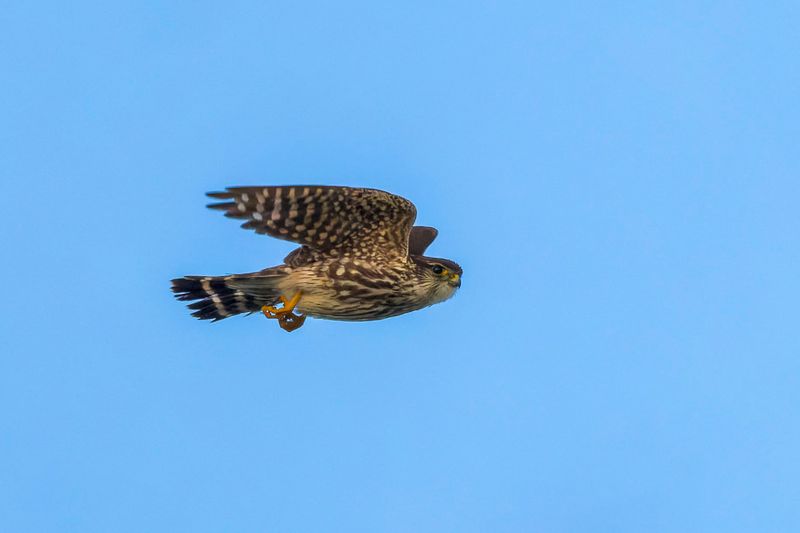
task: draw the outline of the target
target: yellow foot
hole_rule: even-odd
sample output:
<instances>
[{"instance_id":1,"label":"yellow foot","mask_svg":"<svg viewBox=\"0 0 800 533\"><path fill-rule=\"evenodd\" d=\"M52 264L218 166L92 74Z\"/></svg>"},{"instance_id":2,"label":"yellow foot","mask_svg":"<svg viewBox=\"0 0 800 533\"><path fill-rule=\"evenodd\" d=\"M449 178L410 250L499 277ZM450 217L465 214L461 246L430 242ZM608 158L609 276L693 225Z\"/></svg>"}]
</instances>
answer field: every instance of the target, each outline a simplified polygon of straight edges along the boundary
<instances>
[{"instance_id":1,"label":"yellow foot","mask_svg":"<svg viewBox=\"0 0 800 533\"><path fill-rule=\"evenodd\" d=\"M307 316L294 314L293 311L301 297L301 292L298 291L289 301L282 295L279 297L284 306L280 308L266 305L261 309L266 318L273 319L277 319L281 328L287 331L293 331L302 326Z\"/></svg>"}]
</instances>

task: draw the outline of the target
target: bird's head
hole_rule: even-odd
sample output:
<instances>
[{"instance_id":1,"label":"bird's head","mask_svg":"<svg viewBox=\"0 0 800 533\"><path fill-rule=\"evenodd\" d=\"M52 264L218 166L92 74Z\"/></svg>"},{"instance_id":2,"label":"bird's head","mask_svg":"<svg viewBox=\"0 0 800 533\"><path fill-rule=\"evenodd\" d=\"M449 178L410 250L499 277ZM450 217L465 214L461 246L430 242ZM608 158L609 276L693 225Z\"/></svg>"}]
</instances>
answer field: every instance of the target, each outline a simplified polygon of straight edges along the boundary
<instances>
[{"instance_id":1,"label":"bird's head","mask_svg":"<svg viewBox=\"0 0 800 533\"><path fill-rule=\"evenodd\" d=\"M412 260L416 263L419 282L419 288L427 293L431 299L433 304L450 298L461 285L461 277L463 272L460 266L454 262L446 259L425 257L423 256L411 256Z\"/></svg>"}]
</instances>

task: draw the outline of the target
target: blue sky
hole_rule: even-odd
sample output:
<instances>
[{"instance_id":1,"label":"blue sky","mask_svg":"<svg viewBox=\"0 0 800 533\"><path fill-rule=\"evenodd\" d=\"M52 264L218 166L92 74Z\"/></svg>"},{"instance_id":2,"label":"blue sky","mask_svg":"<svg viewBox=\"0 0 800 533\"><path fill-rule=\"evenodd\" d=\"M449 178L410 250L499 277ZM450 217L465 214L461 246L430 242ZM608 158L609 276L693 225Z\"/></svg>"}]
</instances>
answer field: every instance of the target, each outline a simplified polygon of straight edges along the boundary
<instances>
[{"instance_id":1,"label":"blue sky","mask_svg":"<svg viewBox=\"0 0 800 533\"><path fill-rule=\"evenodd\" d=\"M612 532L796 531L800 526L800 369L798 260L800 8L789 2L561 2L279 3L237 2L11 2L0 15L0 141L4 304L0 309L0 530L20 532L161 531ZM193 320L167 290L172 276L252 271L278 262L292 246L247 232L205 206L204 192L232 185L305 183L371 186L400 194L417 203L418 222L441 229L429 253L457 260L464 268L464 286L451 302L381 323L311 321L290 335L258 316L210 324Z\"/></svg>"}]
</instances>

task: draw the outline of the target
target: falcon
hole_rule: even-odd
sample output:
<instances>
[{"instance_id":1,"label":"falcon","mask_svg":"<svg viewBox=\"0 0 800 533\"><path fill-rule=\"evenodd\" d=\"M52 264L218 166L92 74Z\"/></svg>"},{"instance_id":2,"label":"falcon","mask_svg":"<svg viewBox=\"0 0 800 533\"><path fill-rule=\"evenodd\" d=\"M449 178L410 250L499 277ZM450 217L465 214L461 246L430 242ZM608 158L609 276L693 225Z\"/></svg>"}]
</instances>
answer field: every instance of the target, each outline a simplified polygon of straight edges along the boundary
<instances>
[{"instance_id":1,"label":"falcon","mask_svg":"<svg viewBox=\"0 0 800 533\"><path fill-rule=\"evenodd\" d=\"M439 233L434 227L414 226L416 209L413 203L399 196L375 189L326 186L269 186L265 187L231 187L222 192L207 193L218 201L207 206L223 212L228 217L245 220L243 228L299 244L280 264L257 272L222 276L188 276L172 280L172 290L180 301L193 301L188 306L199 319L217 321L238 314L260 312L269 319L276 320L282 329L292 332L302 326L308 316L323 319L350 321L370 321L396 316L440 303L452 297L461 284L462 268L451 260L424 256L425 251Z\"/></svg>"}]
</instances>

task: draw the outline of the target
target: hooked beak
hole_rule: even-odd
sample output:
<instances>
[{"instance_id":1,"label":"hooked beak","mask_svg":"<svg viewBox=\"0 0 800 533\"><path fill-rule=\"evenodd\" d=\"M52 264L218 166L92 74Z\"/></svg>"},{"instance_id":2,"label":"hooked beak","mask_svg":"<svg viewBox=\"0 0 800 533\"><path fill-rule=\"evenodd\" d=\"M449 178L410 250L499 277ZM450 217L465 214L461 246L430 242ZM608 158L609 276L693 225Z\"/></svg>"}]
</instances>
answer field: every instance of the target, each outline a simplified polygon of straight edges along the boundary
<instances>
[{"instance_id":1,"label":"hooked beak","mask_svg":"<svg viewBox=\"0 0 800 533\"><path fill-rule=\"evenodd\" d=\"M461 282L460 275L458 274L451 274L448 283L452 286L456 287L457 288L461 286Z\"/></svg>"}]
</instances>

